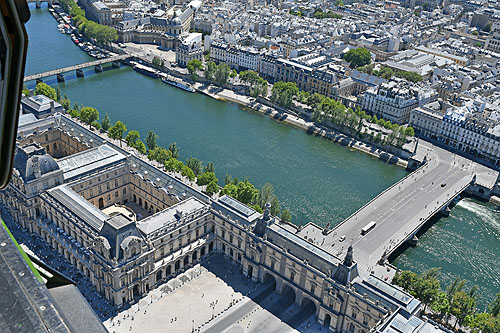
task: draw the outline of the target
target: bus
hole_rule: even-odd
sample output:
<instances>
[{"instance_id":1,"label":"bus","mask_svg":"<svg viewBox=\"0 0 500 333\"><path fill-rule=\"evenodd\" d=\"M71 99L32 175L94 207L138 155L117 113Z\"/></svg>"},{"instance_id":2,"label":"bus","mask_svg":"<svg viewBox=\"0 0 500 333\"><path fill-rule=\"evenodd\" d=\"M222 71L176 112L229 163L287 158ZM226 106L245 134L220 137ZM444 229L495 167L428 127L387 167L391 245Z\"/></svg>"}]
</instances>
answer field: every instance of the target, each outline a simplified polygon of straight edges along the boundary
<instances>
[{"instance_id":1,"label":"bus","mask_svg":"<svg viewBox=\"0 0 500 333\"><path fill-rule=\"evenodd\" d=\"M376 222L375 221L371 221L371 222L361 229L361 234L364 235L368 233L370 231L376 226Z\"/></svg>"}]
</instances>

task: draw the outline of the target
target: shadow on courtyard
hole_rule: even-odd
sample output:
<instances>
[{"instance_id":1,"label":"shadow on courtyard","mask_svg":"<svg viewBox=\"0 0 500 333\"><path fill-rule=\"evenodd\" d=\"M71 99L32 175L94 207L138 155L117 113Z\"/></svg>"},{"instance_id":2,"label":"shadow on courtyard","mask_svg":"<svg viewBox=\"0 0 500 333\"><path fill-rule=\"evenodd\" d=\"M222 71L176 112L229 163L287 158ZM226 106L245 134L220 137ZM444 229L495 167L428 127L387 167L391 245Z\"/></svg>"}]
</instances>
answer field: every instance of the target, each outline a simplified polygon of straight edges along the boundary
<instances>
[{"instance_id":1,"label":"shadow on courtyard","mask_svg":"<svg viewBox=\"0 0 500 333\"><path fill-rule=\"evenodd\" d=\"M301 304L295 304L296 295L293 289L286 285L283 288L281 295L276 292L276 281L271 275L267 275L264 279L264 283L254 282L243 274L240 266L233 262L228 261L225 257L220 254L215 254L203 260L201 265L223 281L235 291L247 296L255 303L275 316L282 322L294 329L299 329L306 321L310 320L315 321L314 316L316 308L313 302L306 298ZM245 317L244 311L239 310L238 304L235 301L235 307L234 312L240 311ZM228 306L226 311L232 311L231 306ZM226 316L231 317L230 312ZM211 332L210 328L207 332Z\"/></svg>"}]
</instances>

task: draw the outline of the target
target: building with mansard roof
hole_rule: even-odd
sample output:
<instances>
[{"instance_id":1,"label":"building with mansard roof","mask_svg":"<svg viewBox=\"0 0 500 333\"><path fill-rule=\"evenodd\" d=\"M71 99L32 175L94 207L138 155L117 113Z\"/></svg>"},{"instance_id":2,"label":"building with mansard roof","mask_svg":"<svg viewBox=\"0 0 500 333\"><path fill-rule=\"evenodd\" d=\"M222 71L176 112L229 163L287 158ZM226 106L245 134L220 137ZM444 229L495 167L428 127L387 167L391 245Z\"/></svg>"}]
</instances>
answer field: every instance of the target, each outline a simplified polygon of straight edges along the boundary
<instances>
[{"instance_id":1,"label":"building with mansard roof","mask_svg":"<svg viewBox=\"0 0 500 333\"><path fill-rule=\"evenodd\" d=\"M211 198L151 164L108 141L104 137L65 115L58 114L44 119L23 118L19 127L13 177L8 187L0 193L0 202L27 232L38 234L56 251L60 253L84 275L88 277L98 291L118 308L136 301L153 289L198 263L208 254L218 253L239 264L244 274L256 282L274 281L277 292L291 294L295 302L309 308L330 331L364 333L383 324L390 328L397 321L410 320L420 313L421 302L396 287L373 275L362 277L358 272L356 254L350 246L343 258L322 248L310 240L299 235L300 228L270 215L268 205L263 214L228 196ZM393 332L387 329L380 332Z\"/></svg>"}]
</instances>

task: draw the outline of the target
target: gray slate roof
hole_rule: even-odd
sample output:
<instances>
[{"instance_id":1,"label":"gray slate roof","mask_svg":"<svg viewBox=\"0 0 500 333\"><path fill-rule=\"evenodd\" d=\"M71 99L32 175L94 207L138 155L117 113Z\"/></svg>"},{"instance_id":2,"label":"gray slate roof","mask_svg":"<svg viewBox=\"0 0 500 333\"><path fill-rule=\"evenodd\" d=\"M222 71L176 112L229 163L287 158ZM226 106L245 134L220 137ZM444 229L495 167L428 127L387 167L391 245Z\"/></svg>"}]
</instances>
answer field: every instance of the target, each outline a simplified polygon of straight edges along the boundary
<instances>
[{"instance_id":1,"label":"gray slate roof","mask_svg":"<svg viewBox=\"0 0 500 333\"><path fill-rule=\"evenodd\" d=\"M59 170L59 167L54 159L49 155L45 153L45 149L40 147L35 144L31 144L24 147L17 149L14 160L14 168L17 169L20 175L25 182L28 182L35 179L35 170L37 167L37 163L40 170L41 175L43 175Z\"/></svg>"},{"instance_id":2,"label":"gray slate roof","mask_svg":"<svg viewBox=\"0 0 500 333\"><path fill-rule=\"evenodd\" d=\"M65 181L71 180L84 174L96 171L102 168L106 168L126 159L125 155L120 153L111 147L105 144L95 148L89 149L84 151L58 160L57 163L64 173L64 177Z\"/></svg>"},{"instance_id":3,"label":"gray slate roof","mask_svg":"<svg viewBox=\"0 0 500 333\"><path fill-rule=\"evenodd\" d=\"M109 217L66 185L62 185L47 191L50 195L61 204L93 229L97 231L101 230L104 221Z\"/></svg>"},{"instance_id":4,"label":"gray slate roof","mask_svg":"<svg viewBox=\"0 0 500 333\"><path fill-rule=\"evenodd\" d=\"M138 229L149 238L155 232L167 229L183 223L183 219L187 217L190 222L192 220L187 216L203 209L208 210L208 206L194 197L192 197L169 208L144 219L137 224Z\"/></svg>"}]
</instances>

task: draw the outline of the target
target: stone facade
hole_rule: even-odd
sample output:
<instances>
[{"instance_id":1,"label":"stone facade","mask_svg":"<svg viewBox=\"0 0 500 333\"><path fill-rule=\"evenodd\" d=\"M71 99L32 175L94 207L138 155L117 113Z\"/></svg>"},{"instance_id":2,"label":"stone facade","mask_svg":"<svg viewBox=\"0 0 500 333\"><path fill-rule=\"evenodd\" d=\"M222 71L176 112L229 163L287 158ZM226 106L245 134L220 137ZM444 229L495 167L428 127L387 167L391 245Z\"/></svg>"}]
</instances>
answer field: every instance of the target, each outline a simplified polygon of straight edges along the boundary
<instances>
[{"instance_id":1,"label":"stone facade","mask_svg":"<svg viewBox=\"0 0 500 333\"><path fill-rule=\"evenodd\" d=\"M427 91L408 82L401 79L383 83L379 86L368 89L364 94L361 104L362 109L371 114L375 115L380 118L399 124L405 124L409 122L411 110L421 105L434 101L437 97L436 92Z\"/></svg>"},{"instance_id":2,"label":"stone facade","mask_svg":"<svg viewBox=\"0 0 500 333\"><path fill-rule=\"evenodd\" d=\"M269 205L263 215L226 195L214 200L113 144L66 116L57 115L53 117L26 123L19 127L18 148L13 178L6 190L0 192L1 201L9 210L15 221L23 226L28 232L37 234L91 280L100 293L118 307L137 301L141 296L192 266L210 253L216 252L239 264L244 274L256 281L274 284L278 293L290 293L297 304L307 307L333 332L366 333L396 311L402 311L409 317L420 313L420 301L372 275L366 278L360 278L352 247L344 258L338 258L297 235L297 227L269 215Z\"/></svg>"}]
</instances>

